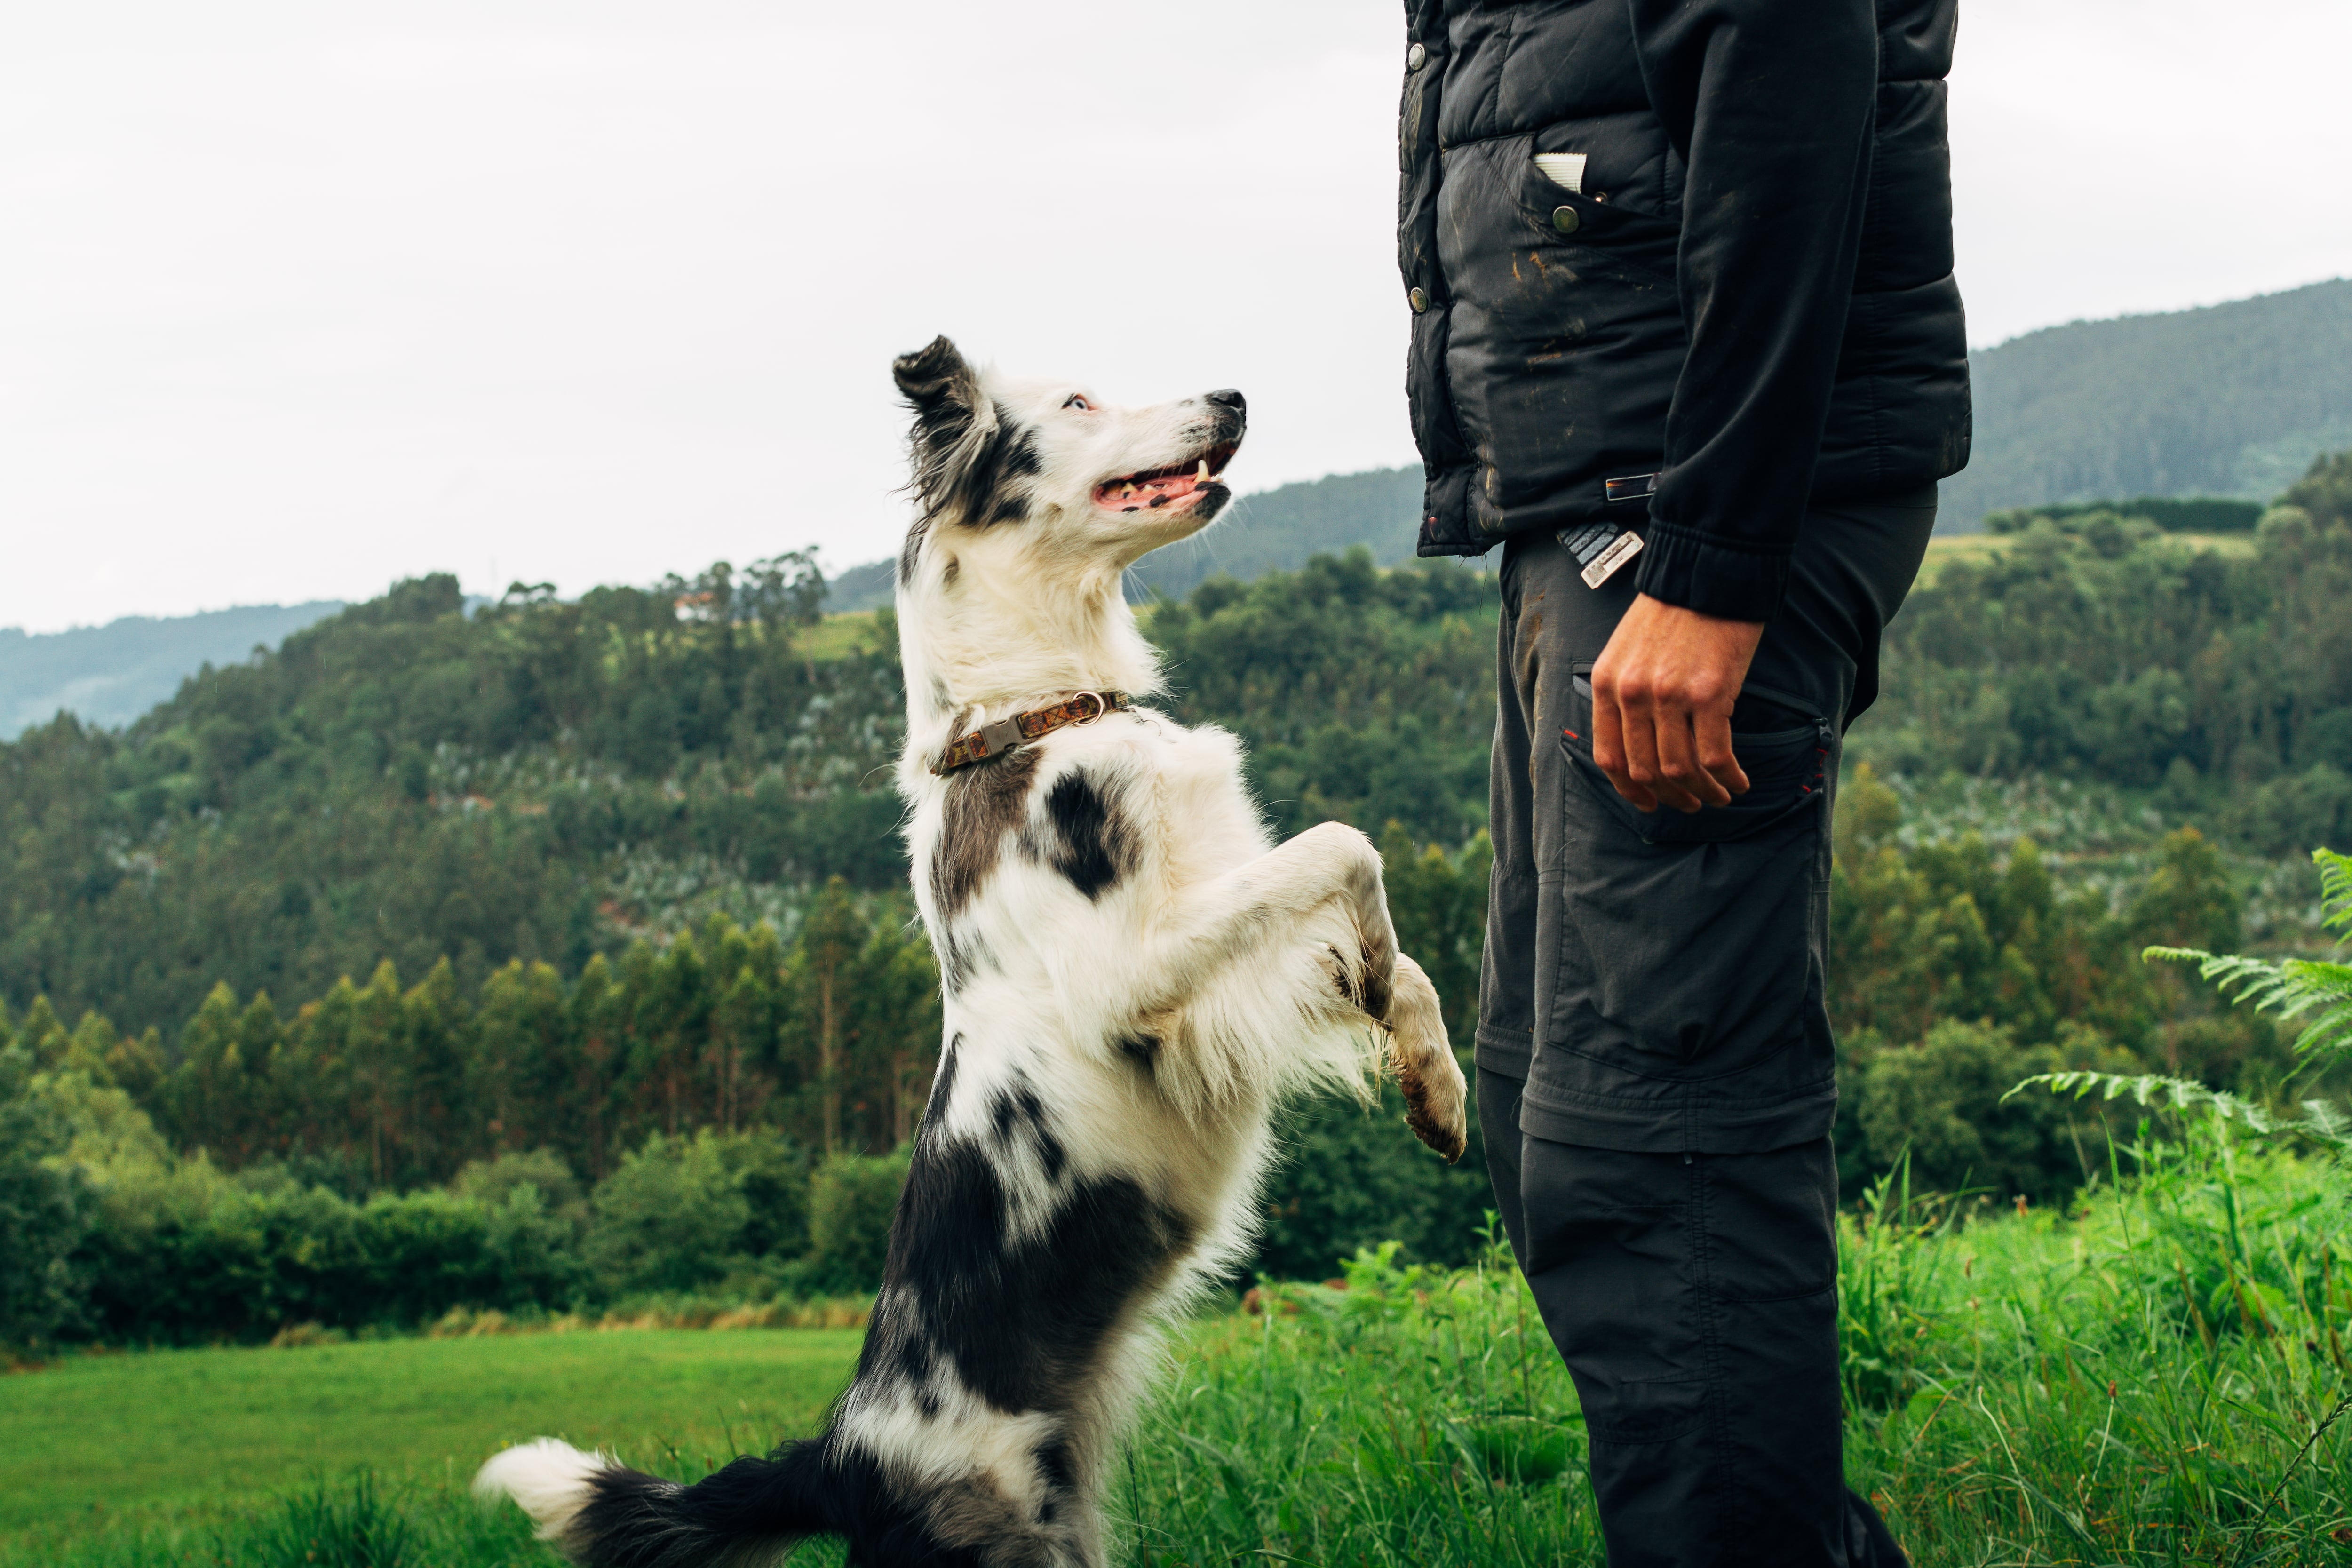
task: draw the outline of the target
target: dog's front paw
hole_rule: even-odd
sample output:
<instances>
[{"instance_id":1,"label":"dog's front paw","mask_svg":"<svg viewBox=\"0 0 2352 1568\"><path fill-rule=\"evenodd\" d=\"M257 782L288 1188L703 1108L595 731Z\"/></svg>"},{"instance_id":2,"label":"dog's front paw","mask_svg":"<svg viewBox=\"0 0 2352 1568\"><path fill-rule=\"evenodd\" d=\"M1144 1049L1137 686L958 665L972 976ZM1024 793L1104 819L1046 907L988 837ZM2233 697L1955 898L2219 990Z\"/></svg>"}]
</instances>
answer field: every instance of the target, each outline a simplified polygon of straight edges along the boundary
<instances>
[{"instance_id":1,"label":"dog's front paw","mask_svg":"<svg viewBox=\"0 0 2352 1568\"><path fill-rule=\"evenodd\" d=\"M1411 958L1397 954L1395 993L1391 1010L1391 1059L1407 1102L1407 1124L1412 1134L1452 1163L1459 1160L1466 1148L1467 1082L1452 1051L1434 987Z\"/></svg>"},{"instance_id":2,"label":"dog's front paw","mask_svg":"<svg viewBox=\"0 0 2352 1568\"><path fill-rule=\"evenodd\" d=\"M1466 1081L1449 1051L1436 1060L1433 1073L1401 1061L1397 1064L1400 1081L1407 1100L1406 1124L1419 1140L1452 1163L1458 1163L1466 1148Z\"/></svg>"}]
</instances>

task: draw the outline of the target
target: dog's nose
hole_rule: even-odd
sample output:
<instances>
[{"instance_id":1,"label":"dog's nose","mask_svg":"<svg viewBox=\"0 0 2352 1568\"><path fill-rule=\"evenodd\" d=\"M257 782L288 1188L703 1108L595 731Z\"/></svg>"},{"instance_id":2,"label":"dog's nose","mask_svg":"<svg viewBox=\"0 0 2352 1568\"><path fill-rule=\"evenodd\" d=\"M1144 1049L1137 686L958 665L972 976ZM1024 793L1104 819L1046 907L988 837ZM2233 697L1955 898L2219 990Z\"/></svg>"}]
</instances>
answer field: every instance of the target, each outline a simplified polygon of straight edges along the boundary
<instances>
[{"instance_id":1,"label":"dog's nose","mask_svg":"<svg viewBox=\"0 0 2352 1568\"><path fill-rule=\"evenodd\" d=\"M1210 392L1205 395L1205 402L1230 409L1237 416L1245 417L1245 400L1243 394L1236 389L1227 388Z\"/></svg>"}]
</instances>

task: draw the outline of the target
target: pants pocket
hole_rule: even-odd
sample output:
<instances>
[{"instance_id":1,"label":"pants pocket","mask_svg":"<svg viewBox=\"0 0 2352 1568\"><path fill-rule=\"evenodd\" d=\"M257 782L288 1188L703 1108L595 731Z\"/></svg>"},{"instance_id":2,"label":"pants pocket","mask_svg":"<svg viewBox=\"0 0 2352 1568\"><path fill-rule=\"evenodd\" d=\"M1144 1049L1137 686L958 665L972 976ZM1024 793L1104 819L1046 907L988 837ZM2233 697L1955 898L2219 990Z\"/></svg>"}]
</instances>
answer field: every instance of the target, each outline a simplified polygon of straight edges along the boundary
<instances>
[{"instance_id":1,"label":"pants pocket","mask_svg":"<svg viewBox=\"0 0 2352 1568\"><path fill-rule=\"evenodd\" d=\"M1645 814L1620 796L1591 758L1588 697L1559 740L1567 757L1561 793L1565 910L1545 1046L1643 1077L1697 1081L1744 1074L1801 1037L1821 990L1819 929L1826 919L1826 780L1835 744L1828 724L1734 737L1752 788L1729 805L1686 815L1665 809Z\"/></svg>"}]
</instances>

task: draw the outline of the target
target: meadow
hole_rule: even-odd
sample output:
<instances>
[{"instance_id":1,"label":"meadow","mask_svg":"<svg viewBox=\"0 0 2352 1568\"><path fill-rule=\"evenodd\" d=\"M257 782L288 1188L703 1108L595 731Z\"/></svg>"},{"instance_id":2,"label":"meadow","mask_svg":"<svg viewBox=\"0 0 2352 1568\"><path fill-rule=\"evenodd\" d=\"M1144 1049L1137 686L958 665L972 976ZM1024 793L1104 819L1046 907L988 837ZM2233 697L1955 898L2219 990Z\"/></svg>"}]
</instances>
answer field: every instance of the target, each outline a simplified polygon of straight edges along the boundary
<instances>
[{"instance_id":1,"label":"meadow","mask_svg":"<svg viewBox=\"0 0 2352 1568\"><path fill-rule=\"evenodd\" d=\"M1876 1185L1847 1223L1842 1273L1850 1479L1876 1500L1920 1564L2352 1564L2352 1183L2340 1162L2274 1147L2219 1119L2109 1151L2108 1173L2064 1213L1907 1194L1899 1177ZM810 1428L850 1364L850 1331L593 1331L73 1357L0 1382L0 1558L5 1568L194 1568L198 1564L472 1568L552 1562L512 1512L477 1510L462 1489L474 1464L502 1440L551 1430L672 1476L697 1477L740 1448ZM1503 1249L1458 1270L1402 1265L1391 1247L1361 1253L1327 1284L1271 1285L1185 1323L1111 1500L1121 1563L1153 1568L1247 1563L1598 1564L1576 1400ZM820 1542L794 1560L812 1568L839 1560Z\"/></svg>"}]
</instances>

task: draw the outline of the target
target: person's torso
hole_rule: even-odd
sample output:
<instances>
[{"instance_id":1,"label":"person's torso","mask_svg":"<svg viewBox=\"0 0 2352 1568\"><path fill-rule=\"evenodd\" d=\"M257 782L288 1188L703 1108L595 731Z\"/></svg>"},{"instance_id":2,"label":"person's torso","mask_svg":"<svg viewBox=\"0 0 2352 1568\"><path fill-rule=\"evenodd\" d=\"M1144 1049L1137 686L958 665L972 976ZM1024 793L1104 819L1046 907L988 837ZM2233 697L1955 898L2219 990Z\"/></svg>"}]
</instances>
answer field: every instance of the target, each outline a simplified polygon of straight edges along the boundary
<instances>
[{"instance_id":1,"label":"person's torso","mask_svg":"<svg viewBox=\"0 0 2352 1568\"><path fill-rule=\"evenodd\" d=\"M1414 316L1410 378L1416 430L1432 475L1423 545L1475 552L1506 534L1624 514L1606 499L1608 478L1654 472L1687 342L1675 271L1688 128L1668 126L1650 103L1626 0L1408 0L1411 44L1401 129L1400 257ZM1948 69L1958 0L1879 0L1880 77L1862 255L1813 492L1821 500L1875 494L1943 477L1966 462L1968 426L1965 341L1952 266L1943 75Z\"/></svg>"}]
</instances>

